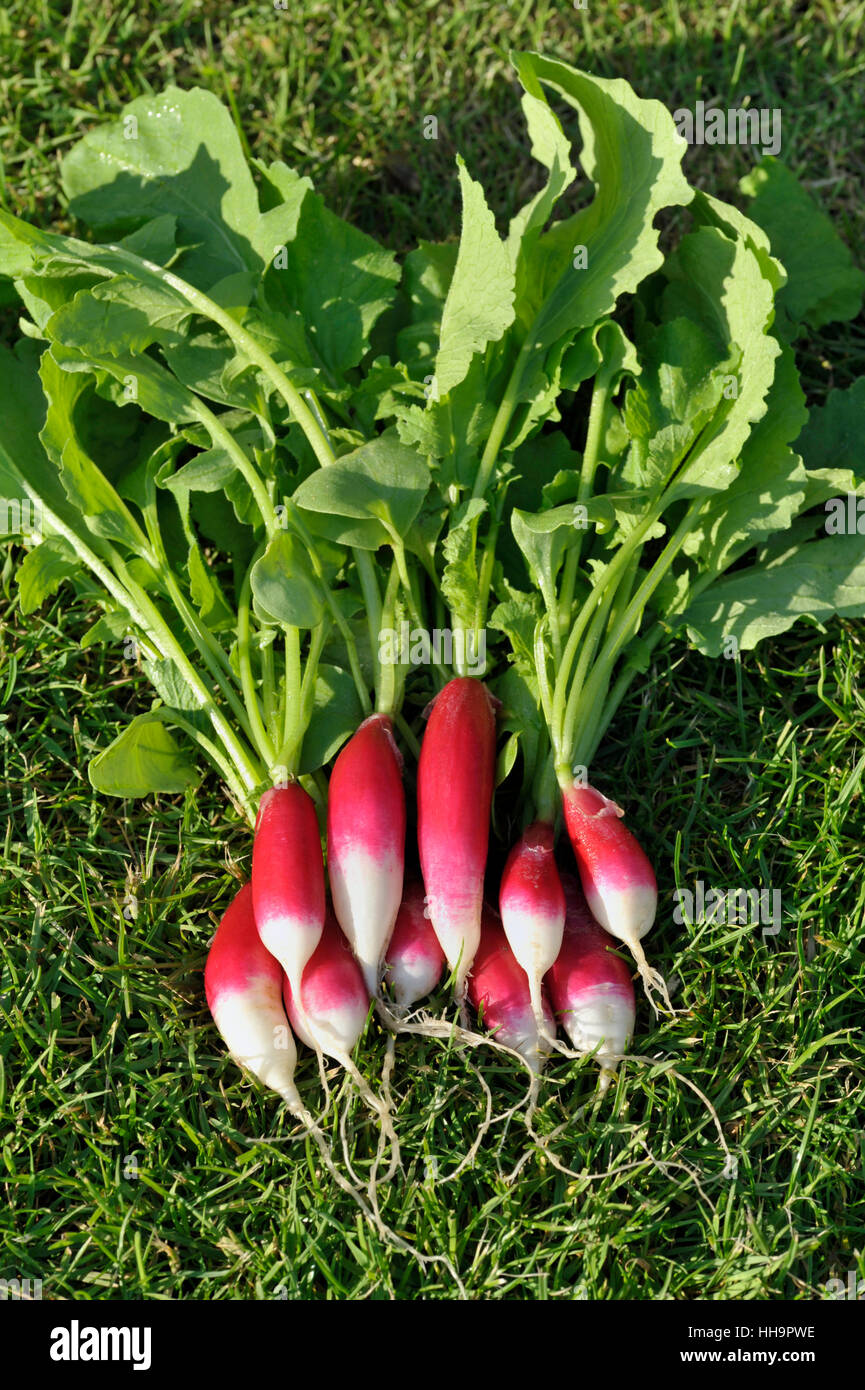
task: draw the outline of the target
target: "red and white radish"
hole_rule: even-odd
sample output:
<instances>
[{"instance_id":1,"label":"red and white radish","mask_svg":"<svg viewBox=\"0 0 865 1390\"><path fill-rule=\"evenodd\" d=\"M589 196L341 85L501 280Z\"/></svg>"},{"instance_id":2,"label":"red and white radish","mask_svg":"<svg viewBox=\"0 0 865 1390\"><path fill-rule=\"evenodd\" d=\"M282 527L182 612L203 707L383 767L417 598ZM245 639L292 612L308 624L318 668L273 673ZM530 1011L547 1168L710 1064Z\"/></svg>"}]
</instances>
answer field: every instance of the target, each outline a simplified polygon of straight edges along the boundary
<instances>
[{"instance_id":1,"label":"red and white radish","mask_svg":"<svg viewBox=\"0 0 865 1390\"><path fill-rule=\"evenodd\" d=\"M430 919L451 970L456 970L456 995L462 999L480 939L484 881L495 770L495 715L492 697L480 680L463 676L448 682L434 699L422 742L418 771L418 846Z\"/></svg>"},{"instance_id":2,"label":"red and white radish","mask_svg":"<svg viewBox=\"0 0 865 1390\"><path fill-rule=\"evenodd\" d=\"M545 983L555 1013L576 1050L582 1053L594 1053L601 1066L601 1089L606 1090L615 1068L617 1059L627 1051L635 1023L635 999L630 970L614 950L615 940L593 919L578 882L571 875L561 874L567 907L563 940L558 957L546 976Z\"/></svg>"},{"instance_id":3,"label":"red and white radish","mask_svg":"<svg viewBox=\"0 0 865 1390\"><path fill-rule=\"evenodd\" d=\"M406 819L401 756L397 748L390 719L384 714L374 714L365 720L339 754L329 782L327 829L327 864L335 914L361 966L369 995L377 994L385 952L393 930L402 897Z\"/></svg>"},{"instance_id":4,"label":"red and white radish","mask_svg":"<svg viewBox=\"0 0 865 1390\"><path fill-rule=\"evenodd\" d=\"M254 918L251 885L247 884L236 895L222 919L208 954L204 975L207 1002L217 1027L232 1056L264 1084L282 1096L294 1113L304 1112L293 1078L296 1064L296 1047L283 1006L282 991L283 968L260 941Z\"/></svg>"},{"instance_id":5,"label":"red and white radish","mask_svg":"<svg viewBox=\"0 0 865 1390\"><path fill-rule=\"evenodd\" d=\"M360 1039L367 1019L370 1001L360 966L356 960L330 906L328 906L321 940L304 970L299 995L292 987L287 975L283 977L283 995L287 1013L298 1036L307 1046L336 1060L352 1078L366 1104L379 1116L385 1136L392 1146L392 1159L389 1176L393 1175L399 1160L399 1148L386 1103L375 1095L353 1061L351 1053Z\"/></svg>"},{"instance_id":6,"label":"red and white radish","mask_svg":"<svg viewBox=\"0 0 865 1390\"><path fill-rule=\"evenodd\" d=\"M468 981L468 997L475 1010L482 1013L482 1025L494 1034L496 1040L518 1052L534 1072L539 1074L550 1051L550 1040L555 1032L555 1020L546 999L542 994L543 1026L539 1028L532 1004L526 973L514 957L498 915L485 903L480 941L474 960L474 967Z\"/></svg>"},{"instance_id":7,"label":"red and white radish","mask_svg":"<svg viewBox=\"0 0 865 1390\"><path fill-rule=\"evenodd\" d=\"M304 1044L313 1050L323 1052L344 1065L362 1035L369 1009L369 997L361 969L332 911L328 908L320 941L303 972L300 995L301 1009L297 1009L296 996L286 975L283 985L284 1002L294 1031Z\"/></svg>"},{"instance_id":8,"label":"red and white radish","mask_svg":"<svg viewBox=\"0 0 865 1390\"><path fill-rule=\"evenodd\" d=\"M256 925L262 942L280 963L294 986L299 984L303 970L321 938L325 913L325 884L320 832L314 805L306 791L297 783L267 790L261 798L256 822L252 861L252 891Z\"/></svg>"},{"instance_id":9,"label":"red and white radish","mask_svg":"<svg viewBox=\"0 0 865 1390\"><path fill-rule=\"evenodd\" d=\"M562 941L565 917L565 897L554 855L554 836L552 826L540 820L529 827L509 854L501 879L499 903L502 923L514 957L527 975L532 1005L539 1028L543 1030L542 982L544 976L556 960Z\"/></svg>"},{"instance_id":10,"label":"red and white radish","mask_svg":"<svg viewBox=\"0 0 865 1390\"><path fill-rule=\"evenodd\" d=\"M385 979L390 985L397 1007L403 1012L433 991L440 980L445 961L444 954L428 917L423 887L419 881L411 881L406 885L386 957Z\"/></svg>"},{"instance_id":11,"label":"red and white radish","mask_svg":"<svg viewBox=\"0 0 865 1390\"><path fill-rule=\"evenodd\" d=\"M654 922L657 905L657 883L651 864L632 833L623 823L624 812L618 805L591 786L575 783L562 789L566 825L574 852L583 889L592 915L604 929L627 944L636 961L653 1008L652 991L658 990L668 1008L672 1008L663 977L649 966L640 942Z\"/></svg>"}]
</instances>

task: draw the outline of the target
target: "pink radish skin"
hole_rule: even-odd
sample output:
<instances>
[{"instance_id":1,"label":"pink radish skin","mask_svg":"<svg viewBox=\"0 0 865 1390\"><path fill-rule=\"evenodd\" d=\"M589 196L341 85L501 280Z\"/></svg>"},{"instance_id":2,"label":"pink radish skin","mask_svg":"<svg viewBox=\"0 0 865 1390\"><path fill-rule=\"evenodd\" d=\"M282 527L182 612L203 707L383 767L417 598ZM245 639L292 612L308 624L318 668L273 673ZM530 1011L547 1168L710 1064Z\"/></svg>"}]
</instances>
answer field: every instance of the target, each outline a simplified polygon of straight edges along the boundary
<instances>
[{"instance_id":1,"label":"pink radish skin","mask_svg":"<svg viewBox=\"0 0 865 1390\"><path fill-rule=\"evenodd\" d=\"M283 976L283 996L287 1013L298 1036L306 1046L337 1061L352 1078L365 1103L379 1116L384 1134L392 1148L391 1166L388 1171L388 1181L399 1164L399 1146L387 1105L373 1092L352 1059L351 1054L361 1037L367 1020L370 1000L362 972L332 910L329 906L321 939L303 973L299 1002L287 976Z\"/></svg>"},{"instance_id":2,"label":"pink radish skin","mask_svg":"<svg viewBox=\"0 0 865 1390\"><path fill-rule=\"evenodd\" d=\"M302 1102L293 1080L296 1061L296 1048L283 1003L283 984L288 982L279 961L262 945L254 917L252 884L241 888L222 920L211 947L205 967L205 989L207 1001L217 1027L234 1059L282 1097L317 1145L326 1168L340 1189L355 1201L380 1232L386 1231L380 1217L370 1211L358 1192L336 1168L326 1138ZM362 986L359 969L345 947L345 951ZM340 931L334 920L334 932Z\"/></svg>"},{"instance_id":3,"label":"pink radish skin","mask_svg":"<svg viewBox=\"0 0 865 1390\"><path fill-rule=\"evenodd\" d=\"M482 1025L494 1034L496 1040L518 1052L536 1074L540 1073L550 1049L550 1040L555 1032L555 1020L546 999L541 996L545 1028L539 1029L532 1005L526 973L515 959L498 915L484 904L481 938L468 984L469 1000L476 1011L483 1009Z\"/></svg>"},{"instance_id":4,"label":"pink radish skin","mask_svg":"<svg viewBox=\"0 0 865 1390\"><path fill-rule=\"evenodd\" d=\"M296 1047L282 1003L282 967L260 941L253 913L252 889L249 883L238 892L221 921L208 955L204 974L206 998L215 1023L233 1058L265 1085L278 1093L296 1114L303 1110L294 1082Z\"/></svg>"},{"instance_id":5,"label":"pink radish skin","mask_svg":"<svg viewBox=\"0 0 865 1390\"><path fill-rule=\"evenodd\" d=\"M300 997L303 1013L296 1006L294 993L286 974L283 983L283 998L293 1029L304 1044L313 1050L320 1051L344 1064L362 1035L369 1008L369 998L361 969L332 911L327 909L322 937L303 973Z\"/></svg>"},{"instance_id":6,"label":"pink radish skin","mask_svg":"<svg viewBox=\"0 0 865 1390\"><path fill-rule=\"evenodd\" d=\"M427 915L423 886L418 881L407 883L387 953L385 978L390 984L397 1007L403 1012L433 991L440 980L445 961L444 954Z\"/></svg>"},{"instance_id":7,"label":"pink radish skin","mask_svg":"<svg viewBox=\"0 0 865 1390\"><path fill-rule=\"evenodd\" d=\"M601 1066L601 1089L606 1090L615 1068L617 1058L627 1051L635 1024L635 998L630 969L614 951L615 940L593 919L578 882L571 875L561 874L567 907L564 935L560 952L545 981L554 1010L575 1049L584 1053L594 1052Z\"/></svg>"},{"instance_id":8,"label":"pink radish skin","mask_svg":"<svg viewBox=\"0 0 865 1390\"><path fill-rule=\"evenodd\" d=\"M552 826L544 822L537 822L528 828L511 851L503 872L500 888L500 913L505 933L515 958L527 975L531 1000L538 1026L542 1028L544 1016L541 995L543 977L556 960L561 946L565 919L565 897L554 856L554 838Z\"/></svg>"},{"instance_id":9,"label":"pink radish skin","mask_svg":"<svg viewBox=\"0 0 865 1390\"><path fill-rule=\"evenodd\" d=\"M261 797L256 824L252 863L252 885L255 919L261 941L280 963L293 984L300 981L304 967L316 948L323 930L325 911L325 885L320 833L313 801L298 783L270 789Z\"/></svg>"},{"instance_id":10,"label":"pink radish skin","mask_svg":"<svg viewBox=\"0 0 865 1390\"><path fill-rule=\"evenodd\" d=\"M418 770L418 845L430 919L451 970L456 970L456 994L461 1000L480 940L484 882L495 771L495 716L492 698L483 683L468 677L451 680L435 698L424 734Z\"/></svg>"},{"instance_id":11,"label":"pink radish skin","mask_svg":"<svg viewBox=\"0 0 865 1390\"><path fill-rule=\"evenodd\" d=\"M648 966L640 941L653 924L657 907L657 884L652 867L634 836L623 823L621 808L591 786L574 783L562 789L566 825L577 863L581 883L592 915L603 928L628 945L636 961L648 995L653 1004L652 991L657 989L668 1008L672 1009L663 976Z\"/></svg>"},{"instance_id":12,"label":"pink radish skin","mask_svg":"<svg viewBox=\"0 0 865 1390\"><path fill-rule=\"evenodd\" d=\"M328 873L336 916L362 968L369 995L378 992L384 957L400 906L403 888L406 812L401 759L388 715L374 714L364 721L338 756L330 778L327 829Z\"/></svg>"}]
</instances>

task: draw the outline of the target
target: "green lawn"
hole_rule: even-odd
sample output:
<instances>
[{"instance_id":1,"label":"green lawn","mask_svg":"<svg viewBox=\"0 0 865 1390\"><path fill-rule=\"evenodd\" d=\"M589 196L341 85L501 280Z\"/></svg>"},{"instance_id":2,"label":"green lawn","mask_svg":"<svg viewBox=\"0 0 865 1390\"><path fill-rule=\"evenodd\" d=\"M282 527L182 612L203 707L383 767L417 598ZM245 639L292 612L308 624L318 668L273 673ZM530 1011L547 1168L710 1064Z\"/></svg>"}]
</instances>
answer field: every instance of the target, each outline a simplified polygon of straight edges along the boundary
<instances>
[{"instance_id":1,"label":"green lawn","mask_svg":"<svg viewBox=\"0 0 865 1390\"><path fill-rule=\"evenodd\" d=\"M128 805L96 797L85 764L148 694L122 655L79 645L94 613L67 588L35 618L22 619L13 598L14 547L5 558L0 626L0 688L5 836L0 884L0 1181L0 1277L41 1277L44 1298L469 1298L814 1299L830 1277L865 1272L861 1132L865 721L862 623L798 630L733 662L706 660L680 645L623 704L597 763L598 781L627 789L630 820L658 870L661 908L650 942L653 962L678 982L674 1002L686 1011L657 1025L641 997L634 1059L600 1100L591 1063L552 1062L528 1133L523 1074L491 1050L465 1053L434 1040L400 1039L391 1083L405 1172L378 1191L382 1219L418 1256L393 1247L338 1190L298 1125L227 1060L204 1003L202 971L208 940L250 862L250 839L212 777L197 795ZM10 5L0 13L0 145L5 204L46 224L64 226L57 155L128 98L173 81L230 95L255 155L282 158L310 173L332 207L397 248L454 234L460 222L453 156L460 149L503 220L532 189L534 174L508 75L507 48L538 46L631 84L673 107L706 101L782 108L785 161L804 178L853 248L863 245L862 3L610 6L299 3L286 10L220 4ZM782 929L675 925L672 890L702 880L709 885L768 885L781 891ZM808 346L803 377L812 401L865 373L865 324L829 328ZM363 1179L375 1154L376 1126L335 1071L326 1125L341 1168L347 1155ZM752 153L705 146L686 155L698 183L732 200ZM368 1080L379 1085L386 1041L373 1023L357 1057ZM299 1071L300 1090L317 1114L325 1107L314 1062L306 1053ZM439 141L421 138L423 115L438 115ZM491 1121L470 1163L464 1163L486 1117Z\"/></svg>"}]
</instances>

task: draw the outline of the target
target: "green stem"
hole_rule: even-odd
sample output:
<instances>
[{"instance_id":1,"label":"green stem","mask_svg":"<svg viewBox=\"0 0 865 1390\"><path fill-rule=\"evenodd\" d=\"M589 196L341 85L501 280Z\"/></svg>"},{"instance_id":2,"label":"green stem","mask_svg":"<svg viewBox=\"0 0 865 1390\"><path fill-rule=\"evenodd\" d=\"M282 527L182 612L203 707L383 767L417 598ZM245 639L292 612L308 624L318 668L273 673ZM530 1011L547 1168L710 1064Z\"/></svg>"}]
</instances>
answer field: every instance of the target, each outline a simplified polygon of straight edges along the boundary
<instances>
[{"instance_id":1,"label":"green stem","mask_svg":"<svg viewBox=\"0 0 865 1390\"><path fill-rule=\"evenodd\" d=\"M581 750L584 764L590 766L601 742L622 700L640 669L640 663L626 663L622 669L612 690L604 700L597 703L592 719L588 721L580 737ZM644 639L649 655L664 635L664 628L659 622L652 631Z\"/></svg>"},{"instance_id":2,"label":"green stem","mask_svg":"<svg viewBox=\"0 0 865 1390\"><path fill-rule=\"evenodd\" d=\"M425 630L425 625L416 603L416 598L406 563L405 549L400 538L392 535L391 542L395 562L408 609L410 620L415 629ZM430 662L445 682L450 676L446 667L441 661L435 659ZM458 630L454 623L454 638ZM460 675L466 674L464 670L459 670ZM465 642L461 646L465 654ZM458 664L465 665L464 661Z\"/></svg>"},{"instance_id":3,"label":"green stem","mask_svg":"<svg viewBox=\"0 0 865 1390\"><path fill-rule=\"evenodd\" d=\"M182 730L198 746L219 772L237 802L242 806L249 824L254 827L255 821L255 808L229 759L225 757L216 744L192 724L172 709L161 707L150 711L151 717Z\"/></svg>"},{"instance_id":4,"label":"green stem","mask_svg":"<svg viewBox=\"0 0 865 1390\"><path fill-rule=\"evenodd\" d=\"M591 711L596 701L603 698L603 692L608 688L614 664L621 650L639 628L645 605L670 568L693 528L695 518L703 502L695 501L688 509L670 540L647 574L608 637L584 689L583 704L585 709ZM574 710L574 720L570 722L566 737L573 739L576 714Z\"/></svg>"},{"instance_id":5,"label":"green stem","mask_svg":"<svg viewBox=\"0 0 865 1390\"><path fill-rule=\"evenodd\" d=\"M281 736L281 730L278 725L277 718L277 708L276 687L273 652L273 640L261 644L260 652L261 656L263 717L271 739L276 746Z\"/></svg>"},{"instance_id":6,"label":"green stem","mask_svg":"<svg viewBox=\"0 0 865 1390\"><path fill-rule=\"evenodd\" d=\"M81 537L46 505L43 498L22 478L25 492L42 507L43 521L47 521L54 532L63 536L80 558L127 613L138 628L149 636L164 658L171 659L185 679L232 758L247 787L254 788L261 779L255 763L239 741L159 612L144 591L132 582L124 564L112 547L106 546L109 557L114 566L113 571L84 541Z\"/></svg>"},{"instance_id":7,"label":"green stem","mask_svg":"<svg viewBox=\"0 0 865 1390\"><path fill-rule=\"evenodd\" d=\"M553 713L552 702L552 696L547 669L547 656L543 630L543 622L539 620L535 628L534 641L534 658L542 707L548 728L551 728Z\"/></svg>"},{"instance_id":8,"label":"green stem","mask_svg":"<svg viewBox=\"0 0 865 1390\"><path fill-rule=\"evenodd\" d=\"M259 547L259 551L248 568L242 584L238 604L237 648L241 685L248 714L252 735L264 763L269 767L274 760L275 748L263 722L252 669L250 643L251 568L261 551Z\"/></svg>"},{"instance_id":9,"label":"green stem","mask_svg":"<svg viewBox=\"0 0 865 1390\"><path fill-rule=\"evenodd\" d=\"M249 750L243 745L177 641L161 614L145 592L132 579L124 562L117 555L114 560L114 567L123 584L147 619L146 628L155 639L164 656L172 661L187 681L231 756L248 789L253 790L261 781L261 770Z\"/></svg>"},{"instance_id":10,"label":"green stem","mask_svg":"<svg viewBox=\"0 0 865 1390\"><path fill-rule=\"evenodd\" d=\"M601 600L602 594L596 586L586 598L572 627L556 678L550 732L558 766L562 768L570 763L569 752L564 742L564 730L569 679L575 656L584 632L596 606ZM602 590L616 588L633 555L660 514L664 499L659 499L655 506L643 519L616 553L601 581Z\"/></svg>"},{"instance_id":11,"label":"green stem","mask_svg":"<svg viewBox=\"0 0 865 1390\"><path fill-rule=\"evenodd\" d=\"M572 738L572 726L579 708L580 696L602 633L607 625L610 609L614 596L612 590L606 589L603 594L581 648L580 654L569 692L562 735L562 746L568 747Z\"/></svg>"},{"instance_id":12,"label":"green stem","mask_svg":"<svg viewBox=\"0 0 865 1390\"><path fill-rule=\"evenodd\" d=\"M300 696L302 725L304 733L308 729L314 707L317 676L321 655L329 630L329 622L325 619L311 631L309 648L303 674Z\"/></svg>"},{"instance_id":13,"label":"green stem","mask_svg":"<svg viewBox=\"0 0 865 1390\"><path fill-rule=\"evenodd\" d=\"M246 738L254 742L250 721L246 710L233 684L234 674L224 650L191 608L180 588L172 571L160 541L160 555L163 571L161 576L166 585L167 590L211 676L227 701Z\"/></svg>"},{"instance_id":14,"label":"green stem","mask_svg":"<svg viewBox=\"0 0 865 1390\"><path fill-rule=\"evenodd\" d=\"M397 707L397 661L380 662L381 681L377 690L376 711L393 718ZM394 558L386 588L382 612L383 630L394 630L395 607L400 578L398 568Z\"/></svg>"},{"instance_id":15,"label":"green stem","mask_svg":"<svg viewBox=\"0 0 865 1390\"><path fill-rule=\"evenodd\" d=\"M305 544L313 571L329 611L346 644L351 672L355 683L361 705L366 715L372 707L367 686L362 673L356 642L322 569L314 539L308 531L296 507L289 504L288 515L290 524ZM374 635L369 633L374 646L373 659L377 660L378 627ZM379 601L378 616L379 624L381 610Z\"/></svg>"},{"instance_id":16,"label":"green stem","mask_svg":"<svg viewBox=\"0 0 865 1390\"><path fill-rule=\"evenodd\" d=\"M381 596L375 569L371 557L367 551L355 548L353 554L366 609L372 656L375 692L379 690L381 685L381 666L378 639L381 628Z\"/></svg>"},{"instance_id":17,"label":"green stem","mask_svg":"<svg viewBox=\"0 0 865 1390\"><path fill-rule=\"evenodd\" d=\"M507 384L504 395L500 403L481 459L472 493L473 498L485 495L502 444L518 401L518 395L526 363L533 350L534 334L533 329L524 339Z\"/></svg>"},{"instance_id":18,"label":"green stem","mask_svg":"<svg viewBox=\"0 0 865 1390\"><path fill-rule=\"evenodd\" d=\"M639 552L635 551L621 580L615 589L606 588L582 646L569 694L562 742L567 747L569 740L569 715L579 707L580 694L593 661L603 631L608 625L612 628L630 599L635 575L639 561Z\"/></svg>"},{"instance_id":19,"label":"green stem","mask_svg":"<svg viewBox=\"0 0 865 1390\"><path fill-rule=\"evenodd\" d=\"M417 605L416 596L406 562L405 548L399 536L391 535L391 543L394 560L412 624L417 628L423 628L424 624Z\"/></svg>"},{"instance_id":20,"label":"green stem","mask_svg":"<svg viewBox=\"0 0 865 1390\"><path fill-rule=\"evenodd\" d=\"M593 495L594 479L597 467L607 402L609 398L610 386L609 380L599 375L595 380L590 408L585 445L581 467L578 488L577 505L585 505ZM575 544L569 555L576 573L580 562L583 540L582 531L578 531Z\"/></svg>"},{"instance_id":21,"label":"green stem","mask_svg":"<svg viewBox=\"0 0 865 1390\"><path fill-rule=\"evenodd\" d=\"M594 478L597 467L607 402L610 394L610 384L608 380L599 378L595 381L589 415L584 453L580 473L577 502L582 505L589 501L593 494Z\"/></svg>"},{"instance_id":22,"label":"green stem","mask_svg":"<svg viewBox=\"0 0 865 1390\"><path fill-rule=\"evenodd\" d=\"M479 574L478 593L474 617L476 640L476 655L480 648L480 632L485 627L495 561L495 546L500 527L505 497L503 492L498 503L491 527L485 541L483 555Z\"/></svg>"},{"instance_id":23,"label":"green stem","mask_svg":"<svg viewBox=\"0 0 865 1390\"><path fill-rule=\"evenodd\" d=\"M143 258L131 257L138 263L143 263L150 273L169 286L200 314L220 326L237 348L268 377L288 406L314 451L321 466L333 462L333 452L315 416L288 377L251 334L228 313L207 296L170 271Z\"/></svg>"},{"instance_id":24,"label":"green stem","mask_svg":"<svg viewBox=\"0 0 865 1390\"><path fill-rule=\"evenodd\" d=\"M278 760L280 768L285 767L287 778L291 779L296 775L302 741L305 730L303 726L302 679L300 650L300 631L296 626L284 625L285 674L282 743Z\"/></svg>"},{"instance_id":25,"label":"green stem","mask_svg":"<svg viewBox=\"0 0 865 1390\"><path fill-rule=\"evenodd\" d=\"M555 758L551 747L540 766L539 771L534 780L533 792L535 819L551 825L555 825L559 802L558 787L555 766Z\"/></svg>"},{"instance_id":26,"label":"green stem","mask_svg":"<svg viewBox=\"0 0 865 1390\"><path fill-rule=\"evenodd\" d=\"M54 533L62 535L107 591L129 616L135 626L150 639L161 656L172 661L186 681L232 759L247 789L253 789L260 783L260 770L238 739L159 612L144 591L132 582L125 565L112 547L106 546L114 571L87 545L85 541L52 510L38 493L22 479L25 491L42 509L43 522L47 522Z\"/></svg>"},{"instance_id":27,"label":"green stem","mask_svg":"<svg viewBox=\"0 0 865 1390\"><path fill-rule=\"evenodd\" d=\"M395 717L394 721L408 747L416 761L420 758L421 746L405 718L401 713L397 713Z\"/></svg>"},{"instance_id":28,"label":"green stem","mask_svg":"<svg viewBox=\"0 0 865 1390\"><path fill-rule=\"evenodd\" d=\"M566 554L557 607L560 630L565 630L568 626L574 597L579 561L579 550L573 546Z\"/></svg>"},{"instance_id":29,"label":"green stem","mask_svg":"<svg viewBox=\"0 0 865 1390\"><path fill-rule=\"evenodd\" d=\"M197 416L209 433L214 444L224 449L246 481L253 495L265 526L268 537L272 536L279 526L273 503L258 472L244 451L214 413L199 399L195 398Z\"/></svg>"}]
</instances>

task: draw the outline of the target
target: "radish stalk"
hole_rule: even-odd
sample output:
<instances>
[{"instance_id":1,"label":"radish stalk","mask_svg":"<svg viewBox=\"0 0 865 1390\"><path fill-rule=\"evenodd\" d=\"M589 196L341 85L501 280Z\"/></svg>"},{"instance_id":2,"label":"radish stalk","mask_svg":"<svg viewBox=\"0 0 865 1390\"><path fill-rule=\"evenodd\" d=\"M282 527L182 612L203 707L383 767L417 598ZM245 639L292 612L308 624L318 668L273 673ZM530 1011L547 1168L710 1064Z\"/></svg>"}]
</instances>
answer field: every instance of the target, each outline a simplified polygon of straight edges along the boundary
<instances>
[{"instance_id":1,"label":"radish stalk","mask_svg":"<svg viewBox=\"0 0 865 1390\"><path fill-rule=\"evenodd\" d=\"M630 972L626 964L613 950L614 940L593 918L577 880L570 875L562 874L561 879L567 907L563 940L560 952L545 981L554 1010L575 1049L582 1053L594 1053L601 1066L600 1089L606 1091L619 1058L626 1053L633 1031L635 1019L635 998Z\"/></svg>"},{"instance_id":2,"label":"radish stalk","mask_svg":"<svg viewBox=\"0 0 865 1390\"><path fill-rule=\"evenodd\" d=\"M652 992L658 992L667 1008L672 1009L665 981L660 973L649 966L640 942L653 924L657 905L657 884L651 865L636 839L623 823L624 811L593 787L572 782L562 788L565 819L585 895L592 915L603 928L628 945L636 961L647 995L656 1011Z\"/></svg>"},{"instance_id":3,"label":"radish stalk","mask_svg":"<svg viewBox=\"0 0 865 1390\"><path fill-rule=\"evenodd\" d=\"M299 784L293 782L287 786L271 788L261 797L256 825L252 863L252 890L255 919L261 941L280 963L293 984L299 983L305 966L321 938L325 914L324 871L319 828L313 801Z\"/></svg>"},{"instance_id":4,"label":"radish stalk","mask_svg":"<svg viewBox=\"0 0 865 1390\"><path fill-rule=\"evenodd\" d=\"M401 758L394 739L391 721L386 714L374 714L365 720L339 754L330 777L327 828L328 872L336 916L361 966L369 995L378 993L384 956L392 933L402 898L406 817Z\"/></svg>"},{"instance_id":5,"label":"radish stalk","mask_svg":"<svg viewBox=\"0 0 865 1390\"><path fill-rule=\"evenodd\" d=\"M555 1031L554 1017L545 998L541 995L542 1025L540 1029L533 1009L526 973L514 957L498 915L484 904L481 937L468 987L469 999L475 1010L482 1011L483 1026L494 1033L497 1040L519 1053L534 1073L540 1074L550 1049L550 1041Z\"/></svg>"},{"instance_id":6,"label":"radish stalk","mask_svg":"<svg viewBox=\"0 0 865 1390\"><path fill-rule=\"evenodd\" d=\"M424 735L418 769L418 845L430 919L451 970L456 972L455 991L461 1003L480 939L484 881L495 770L495 716L492 698L483 683L469 676L451 680L435 697Z\"/></svg>"},{"instance_id":7,"label":"radish stalk","mask_svg":"<svg viewBox=\"0 0 865 1390\"><path fill-rule=\"evenodd\" d=\"M542 979L556 960L561 946L565 919L565 897L554 856L554 839L552 825L539 820L527 829L508 857L500 884L500 910L503 927L515 959L527 975L532 1007L539 1033L543 1034L547 1026L542 997Z\"/></svg>"},{"instance_id":8,"label":"radish stalk","mask_svg":"<svg viewBox=\"0 0 865 1390\"><path fill-rule=\"evenodd\" d=\"M390 986L398 1009L403 1012L433 991L440 980L445 958L426 911L423 887L418 881L407 883L387 953L385 977Z\"/></svg>"}]
</instances>

